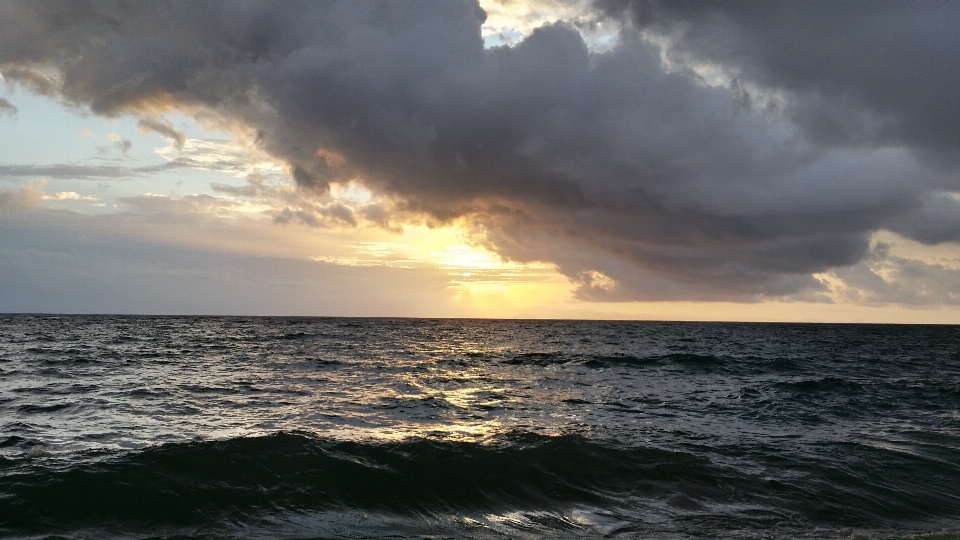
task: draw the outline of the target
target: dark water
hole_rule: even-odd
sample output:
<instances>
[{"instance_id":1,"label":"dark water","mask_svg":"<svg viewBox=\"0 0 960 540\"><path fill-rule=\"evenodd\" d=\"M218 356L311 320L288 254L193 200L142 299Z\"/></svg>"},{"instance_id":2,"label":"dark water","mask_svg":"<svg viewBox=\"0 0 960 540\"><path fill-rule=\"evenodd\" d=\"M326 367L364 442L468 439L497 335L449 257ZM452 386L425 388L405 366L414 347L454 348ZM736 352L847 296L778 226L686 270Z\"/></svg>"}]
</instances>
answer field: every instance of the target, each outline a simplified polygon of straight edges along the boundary
<instances>
[{"instance_id":1,"label":"dark water","mask_svg":"<svg viewBox=\"0 0 960 540\"><path fill-rule=\"evenodd\" d=\"M0 316L0 536L90 538L597 538L960 538L960 327L902 326L443 320Z\"/></svg>"}]
</instances>

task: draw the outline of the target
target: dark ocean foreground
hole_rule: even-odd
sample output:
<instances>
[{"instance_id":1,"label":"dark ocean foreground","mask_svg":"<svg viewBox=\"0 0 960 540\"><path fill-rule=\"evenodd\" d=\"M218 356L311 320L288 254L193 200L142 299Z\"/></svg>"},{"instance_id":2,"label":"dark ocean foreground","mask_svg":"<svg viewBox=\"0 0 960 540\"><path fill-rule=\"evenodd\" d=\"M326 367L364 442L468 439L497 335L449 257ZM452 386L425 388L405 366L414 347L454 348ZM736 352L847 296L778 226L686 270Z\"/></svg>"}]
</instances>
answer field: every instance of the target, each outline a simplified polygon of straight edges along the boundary
<instances>
[{"instance_id":1,"label":"dark ocean foreground","mask_svg":"<svg viewBox=\"0 0 960 540\"><path fill-rule=\"evenodd\" d=\"M717 538L960 538L960 327L837 325L184 317L0 316L0 536L16 538Z\"/></svg>"}]
</instances>

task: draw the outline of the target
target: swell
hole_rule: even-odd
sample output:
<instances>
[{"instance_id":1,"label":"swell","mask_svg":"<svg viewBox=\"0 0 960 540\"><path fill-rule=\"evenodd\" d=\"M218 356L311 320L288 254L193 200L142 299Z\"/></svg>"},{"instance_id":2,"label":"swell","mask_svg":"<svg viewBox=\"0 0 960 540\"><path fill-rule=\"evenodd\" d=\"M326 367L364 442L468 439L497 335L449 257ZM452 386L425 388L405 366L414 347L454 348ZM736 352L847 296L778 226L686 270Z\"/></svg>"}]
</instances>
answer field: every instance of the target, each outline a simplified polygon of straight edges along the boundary
<instances>
[{"instance_id":1,"label":"swell","mask_svg":"<svg viewBox=\"0 0 960 540\"><path fill-rule=\"evenodd\" d=\"M554 364L572 364L595 368L612 367L635 367L640 368L652 366L671 366L690 369L710 370L724 366L729 360L718 356L687 353L675 353L648 355L615 354L593 355L570 354L559 352L528 352L518 353L500 361L501 364L542 366Z\"/></svg>"},{"instance_id":2,"label":"swell","mask_svg":"<svg viewBox=\"0 0 960 540\"><path fill-rule=\"evenodd\" d=\"M118 456L92 455L79 465L59 469L23 462L0 473L0 525L18 530L57 525L112 522L190 524L212 519L236 519L278 511L359 508L414 514L460 509L552 508L559 504L579 501L603 505L627 493L645 492L654 495L679 482L709 485L715 481L708 464L689 455L659 450L609 448L575 436L555 437L520 435L492 445L421 440L382 444L332 441L296 433L281 433L270 436L201 443L169 444Z\"/></svg>"},{"instance_id":3,"label":"swell","mask_svg":"<svg viewBox=\"0 0 960 540\"><path fill-rule=\"evenodd\" d=\"M334 441L298 433L280 433L270 436L166 445L118 454L86 454L71 463L45 453L0 460L0 531L19 533L62 531L108 523L136 527L196 526L213 523L245 523L287 513L367 510L409 516L521 511L553 511L581 504L632 515L639 521L651 513L733 527L768 526L778 523L854 526L934 524L960 516L960 499L954 489L960 479L953 453L937 461L914 455L849 444L821 450L825 459L796 459L785 463L786 451L770 448L750 457L753 466L717 466L705 455L648 448L629 448L571 436L550 437L520 433L486 444L419 439L387 443Z\"/></svg>"},{"instance_id":4,"label":"swell","mask_svg":"<svg viewBox=\"0 0 960 540\"><path fill-rule=\"evenodd\" d=\"M594 356L583 364L591 367L624 366L642 367L652 365L670 365L695 369L702 369L707 370L723 366L727 363L726 359L718 356L688 353L671 353L659 355L644 356L622 355Z\"/></svg>"},{"instance_id":5,"label":"swell","mask_svg":"<svg viewBox=\"0 0 960 540\"><path fill-rule=\"evenodd\" d=\"M793 372L800 368L795 360L773 356L769 357L755 356L736 356L682 352L676 352L660 354L635 354L621 353L599 354L574 354L559 352L527 352L514 354L499 361L501 364L538 366L559 365L572 365L593 368L630 368L634 369L663 368L694 373L712 373L719 372L767 374L774 372Z\"/></svg>"}]
</instances>

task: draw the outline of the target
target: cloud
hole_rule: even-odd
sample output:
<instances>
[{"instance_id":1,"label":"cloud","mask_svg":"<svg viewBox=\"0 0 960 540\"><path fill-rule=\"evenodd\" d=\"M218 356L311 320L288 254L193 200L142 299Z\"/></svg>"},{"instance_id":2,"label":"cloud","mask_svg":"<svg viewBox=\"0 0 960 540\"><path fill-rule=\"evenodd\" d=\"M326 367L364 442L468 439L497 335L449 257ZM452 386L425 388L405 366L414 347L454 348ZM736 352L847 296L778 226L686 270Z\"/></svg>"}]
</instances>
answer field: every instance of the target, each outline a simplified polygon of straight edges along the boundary
<instances>
[{"instance_id":1,"label":"cloud","mask_svg":"<svg viewBox=\"0 0 960 540\"><path fill-rule=\"evenodd\" d=\"M47 182L44 178L14 189L0 188L0 210L24 210L38 207L44 201L50 200L55 201L73 200L78 201L98 201L96 196L84 196L74 192L64 192L48 193L43 189Z\"/></svg>"},{"instance_id":2,"label":"cloud","mask_svg":"<svg viewBox=\"0 0 960 540\"><path fill-rule=\"evenodd\" d=\"M259 148L284 164L299 188L300 202L278 211L276 221L359 223L357 215L379 216L387 224L405 219L465 223L479 242L514 261L550 261L579 286L581 298L600 300L689 299L757 301L766 298L814 298L827 287L814 275L855 265L870 254L869 239L876 230L891 229L934 242L955 241L956 208L935 202L940 195L960 192L960 118L949 112L958 90L955 3L722 3L598 1L596 14L624 21L618 40L603 50L590 50L577 28L562 22L542 26L512 46L485 49L481 29L486 16L476 3L465 0L428 2L222 3L7 3L0 6L0 69L10 79L105 115L204 111L253 134ZM389 203L360 213L326 199L330 184L360 183ZM724 75L719 83L709 79L704 66ZM946 211L948 221L922 218Z\"/></svg>"},{"instance_id":3,"label":"cloud","mask_svg":"<svg viewBox=\"0 0 960 540\"><path fill-rule=\"evenodd\" d=\"M235 186L219 183L211 183L211 190L218 192L237 196L248 197L256 197L263 192L258 185L251 183L244 186Z\"/></svg>"},{"instance_id":4,"label":"cloud","mask_svg":"<svg viewBox=\"0 0 960 540\"><path fill-rule=\"evenodd\" d=\"M174 128L172 123L161 118L141 118L138 122L138 127L141 132L148 133L153 132L172 140L178 149L183 149L186 140L186 136L182 132L178 131Z\"/></svg>"},{"instance_id":5,"label":"cloud","mask_svg":"<svg viewBox=\"0 0 960 540\"><path fill-rule=\"evenodd\" d=\"M789 91L789 115L812 140L829 145L874 143L905 144L954 155L960 147L960 117L948 113L960 83L960 72L950 66L960 54L960 39L954 26L960 15L960 5L950 2L907 3L889 0L865 3L816 0L799 3L736 0L721 2L670 2L658 0L596 0L595 5L609 15L630 21L633 25L669 39L672 58L681 63L710 61L732 75L765 87Z\"/></svg>"},{"instance_id":6,"label":"cloud","mask_svg":"<svg viewBox=\"0 0 960 540\"><path fill-rule=\"evenodd\" d=\"M68 200L91 201L95 201L100 200L94 196L82 196L75 192L56 192L56 193L43 194L43 200Z\"/></svg>"},{"instance_id":7,"label":"cloud","mask_svg":"<svg viewBox=\"0 0 960 540\"><path fill-rule=\"evenodd\" d=\"M18 110L14 105L4 98L0 98L0 113L4 113L11 117L17 114Z\"/></svg>"},{"instance_id":8,"label":"cloud","mask_svg":"<svg viewBox=\"0 0 960 540\"><path fill-rule=\"evenodd\" d=\"M86 216L78 213L43 210L34 212L0 213L0 274L9 286L0 287L0 312L189 314L387 316L450 316L456 314L445 271L420 268L352 267L275 254L252 255L229 249L229 238L219 244L220 250L200 250L155 239L138 219L129 224L127 215ZM210 235L210 229L194 229L194 235ZM377 294L369 294L373 283Z\"/></svg>"},{"instance_id":9,"label":"cloud","mask_svg":"<svg viewBox=\"0 0 960 540\"><path fill-rule=\"evenodd\" d=\"M191 195L180 197L171 197L153 194L146 194L137 196L121 197L116 200L128 209L153 220L173 224L208 222L220 218L235 218L250 214L254 215L270 211L270 207L264 205L238 201L229 198L205 194Z\"/></svg>"},{"instance_id":10,"label":"cloud","mask_svg":"<svg viewBox=\"0 0 960 540\"><path fill-rule=\"evenodd\" d=\"M0 165L0 177L42 177L62 179L90 179L113 178L127 178L190 166L189 164L175 161L156 165L129 168L117 166L105 165L62 164L44 165Z\"/></svg>"},{"instance_id":11,"label":"cloud","mask_svg":"<svg viewBox=\"0 0 960 540\"><path fill-rule=\"evenodd\" d=\"M934 245L946 242L960 242L960 201L955 193L933 192L923 197L920 205L911 212L902 215L888 225L890 230L928 245Z\"/></svg>"},{"instance_id":12,"label":"cloud","mask_svg":"<svg viewBox=\"0 0 960 540\"><path fill-rule=\"evenodd\" d=\"M2 71L3 77L8 84L15 82L24 86L33 92L41 95L54 96L62 83L56 73L33 68L32 66L19 67L15 66L6 66ZM5 14L17 11L6 6L4 9ZM9 28L8 24L5 28L5 31Z\"/></svg>"},{"instance_id":13,"label":"cloud","mask_svg":"<svg viewBox=\"0 0 960 540\"><path fill-rule=\"evenodd\" d=\"M522 2L498 0L481 0L480 4L487 14L481 29L486 45L514 45L532 32L535 28L560 21L576 24L580 29L591 22L596 24L587 9L590 0L526 0Z\"/></svg>"},{"instance_id":14,"label":"cloud","mask_svg":"<svg viewBox=\"0 0 960 540\"><path fill-rule=\"evenodd\" d=\"M314 227L358 226L375 227L398 233L402 232L402 228L398 222L403 213L395 208L392 201L372 197L370 193L353 185L340 186L335 190L325 194L306 193L286 183L277 183L277 176L260 173L252 173L247 176L247 185L235 186L219 183L211 183L211 190L220 193L260 201L262 212L272 218L274 222L280 224L299 223Z\"/></svg>"},{"instance_id":15,"label":"cloud","mask_svg":"<svg viewBox=\"0 0 960 540\"><path fill-rule=\"evenodd\" d=\"M37 207L44 199L45 194L42 188L46 182L41 180L37 182L32 182L25 186L14 189L0 188L0 210L16 210Z\"/></svg>"},{"instance_id":16,"label":"cloud","mask_svg":"<svg viewBox=\"0 0 960 540\"><path fill-rule=\"evenodd\" d=\"M853 266L835 270L831 274L837 281L834 285L834 292L838 299L859 304L874 305L898 304L911 306L950 305L960 305L960 269L948 267L942 264L925 262L920 260L893 255L888 244L877 242L863 261Z\"/></svg>"},{"instance_id":17,"label":"cloud","mask_svg":"<svg viewBox=\"0 0 960 540\"><path fill-rule=\"evenodd\" d=\"M184 143L157 149L156 153L166 160L194 168L212 170L229 173L239 176L247 176L251 174L264 174L273 171L278 172L282 171L282 164L278 164L276 160L257 148L244 145L237 141L206 139L184 139Z\"/></svg>"},{"instance_id":18,"label":"cloud","mask_svg":"<svg viewBox=\"0 0 960 540\"><path fill-rule=\"evenodd\" d=\"M198 222L218 218L260 217L267 218L278 224L299 224L323 228L364 225L396 230L396 228L377 220L376 209L382 208L381 203L338 200L328 195L321 198L307 197L289 186L268 185L260 178L253 176L248 185L239 187L214 183L211 187L216 192L253 199L249 201L237 200L231 197L202 194L173 197L151 194L118 198L119 202L141 213L153 216L169 223Z\"/></svg>"}]
</instances>

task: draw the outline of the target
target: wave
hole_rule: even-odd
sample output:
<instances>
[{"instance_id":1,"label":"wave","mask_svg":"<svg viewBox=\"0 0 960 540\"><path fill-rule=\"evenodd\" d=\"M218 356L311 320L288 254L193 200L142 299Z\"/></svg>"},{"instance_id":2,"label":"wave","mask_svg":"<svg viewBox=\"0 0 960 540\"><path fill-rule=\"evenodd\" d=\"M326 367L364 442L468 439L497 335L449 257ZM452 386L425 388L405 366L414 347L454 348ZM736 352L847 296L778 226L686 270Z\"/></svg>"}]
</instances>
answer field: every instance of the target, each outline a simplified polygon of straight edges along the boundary
<instances>
[{"instance_id":1,"label":"wave","mask_svg":"<svg viewBox=\"0 0 960 540\"><path fill-rule=\"evenodd\" d=\"M605 509L641 523L655 513L670 519L702 520L714 527L767 527L780 523L856 526L911 521L937 523L960 514L960 499L949 486L960 474L957 467L875 448L843 447L859 458L836 463L793 463L778 476L776 451L753 462L770 460L761 476L747 469L716 465L707 456L652 448L635 448L573 436L509 435L486 444L418 439L399 442L343 442L297 433L279 433L269 436L165 445L118 454L83 454L81 461L66 464L55 454L39 452L0 461L0 532L70 530L110 523L149 527L187 527L213 523L259 522L272 516L318 512L377 512L403 516L508 514L515 511L556 513L577 506ZM939 482L926 479L924 470L940 477Z\"/></svg>"},{"instance_id":2,"label":"wave","mask_svg":"<svg viewBox=\"0 0 960 540\"><path fill-rule=\"evenodd\" d=\"M679 367L694 370L711 370L725 366L729 359L718 356L687 353L671 353L646 356L637 356L625 354L621 355L595 355L582 364L591 367L601 367L624 366L633 367L666 366Z\"/></svg>"},{"instance_id":3,"label":"wave","mask_svg":"<svg viewBox=\"0 0 960 540\"><path fill-rule=\"evenodd\" d=\"M17 407L18 412L31 414L34 413L47 413L59 411L72 407L74 403L57 403L59 404L39 405L28 404Z\"/></svg>"},{"instance_id":4,"label":"wave","mask_svg":"<svg viewBox=\"0 0 960 540\"><path fill-rule=\"evenodd\" d=\"M501 363L511 365L531 365L540 366L554 364L562 364L570 362L571 358L563 353L555 352L529 352L525 353L518 353L508 358L501 361Z\"/></svg>"},{"instance_id":5,"label":"wave","mask_svg":"<svg viewBox=\"0 0 960 540\"><path fill-rule=\"evenodd\" d=\"M719 356L684 353L657 354L646 356L640 356L629 354L584 355L558 352L525 352L512 355L500 361L501 364L543 366L554 364L572 364L595 368L614 367L623 367L676 366L691 369L710 369L726 365L727 359Z\"/></svg>"},{"instance_id":6,"label":"wave","mask_svg":"<svg viewBox=\"0 0 960 540\"><path fill-rule=\"evenodd\" d=\"M853 394L862 392L863 388L860 384L836 377L824 377L824 378L784 382L777 382L774 387L800 394L840 393L845 394Z\"/></svg>"},{"instance_id":7,"label":"wave","mask_svg":"<svg viewBox=\"0 0 960 540\"><path fill-rule=\"evenodd\" d=\"M495 444L417 440L384 444L332 441L297 433L281 433L270 436L195 443L169 444L117 456L91 455L83 464L62 470L29 463L7 470L0 488L0 526L20 528L44 524L117 521L193 523L215 518L234 519L258 512L343 507L407 513L426 513L445 508L473 509L548 508L573 501L600 504L617 499L628 493L658 494L665 489L663 485L681 482L708 485L715 481L707 463L686 454L653 449L614 449L576 437L515 436Z\"/></svg>"}]
</instances>

